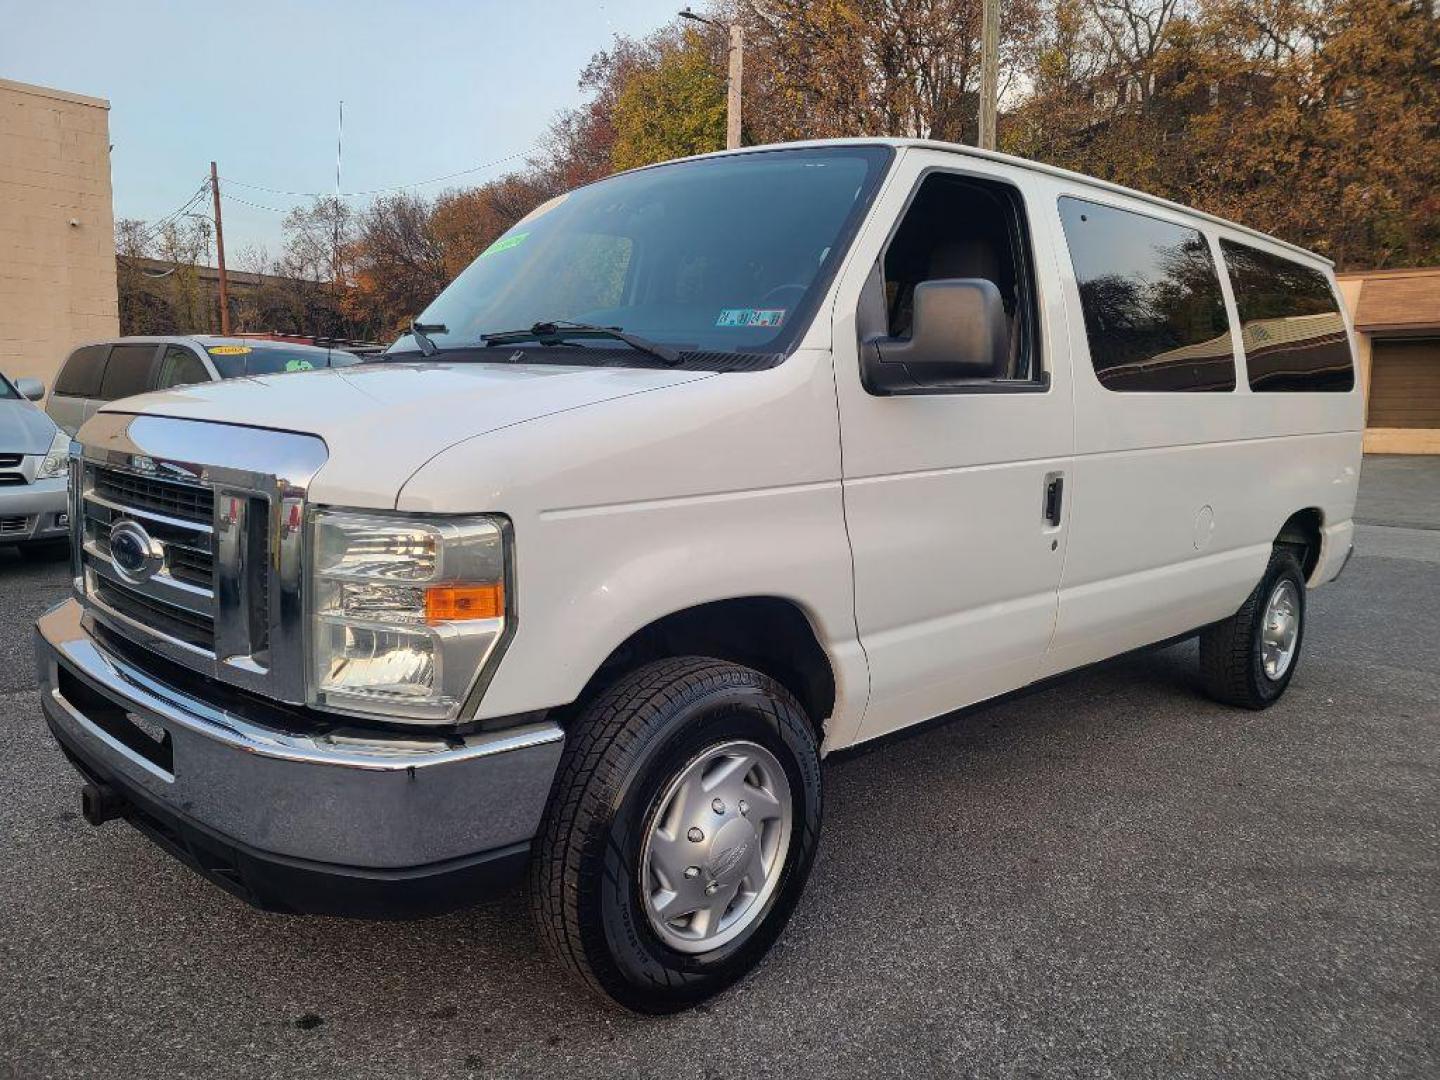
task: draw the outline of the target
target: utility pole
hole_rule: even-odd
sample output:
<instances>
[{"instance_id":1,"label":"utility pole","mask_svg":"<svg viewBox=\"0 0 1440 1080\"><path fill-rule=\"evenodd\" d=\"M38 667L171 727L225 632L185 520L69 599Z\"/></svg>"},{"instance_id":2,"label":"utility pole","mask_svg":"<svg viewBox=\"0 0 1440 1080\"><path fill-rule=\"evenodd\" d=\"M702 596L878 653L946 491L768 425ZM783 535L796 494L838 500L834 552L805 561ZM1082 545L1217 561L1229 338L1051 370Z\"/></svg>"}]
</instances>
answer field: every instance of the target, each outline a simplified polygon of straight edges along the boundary
<instances>
[{"instance_id":1,"label":"utility pole","mask_svg":"<svg viewBox=\"0 0 1440 1080\"><path fill-rule=\"evenodd\" d=\"M996 149L996 134L998 97L999 0L983 0L981 87L980 91L978 145L982 149L992 150Z\"/></svg>"},{"instance_id":2,"label":"utility pole","mask_svg":"<svg viewBox=\"0 0 1440 1080\"><path fill-rule=\"evenodd\" d=\"M230 319L228 307L228 281L225 261L220 190L216 162L212 161L210 169L213 199L218 269L220 316L220 330L222 335L230 335Z\"/></svg>"},{"instance_id":3,"label":"utility pole","mask_svg":"<svg viewBox=\"0 0 1440 1080\"><path fill-rule=\"evenodd\" d=\"M727 97L727 149L738 149L741 145L742 93L743 69L743 27L738 23L732 23L729 27L730 40Z\"/></svg>"},{"instance_id":4,"label":"utility pole","mask_svg":"<svg viewBox=\"0 0 1440 1080\"><path fill-rule=\"evenodd\" d=\"M738 23L724 23L701 16L687 7L677 13L680 18L727 30L729 38L727 100L726 149L738 149L742 144L742 97L743 75L743 27Z\"/></svg>"}]
</instances>

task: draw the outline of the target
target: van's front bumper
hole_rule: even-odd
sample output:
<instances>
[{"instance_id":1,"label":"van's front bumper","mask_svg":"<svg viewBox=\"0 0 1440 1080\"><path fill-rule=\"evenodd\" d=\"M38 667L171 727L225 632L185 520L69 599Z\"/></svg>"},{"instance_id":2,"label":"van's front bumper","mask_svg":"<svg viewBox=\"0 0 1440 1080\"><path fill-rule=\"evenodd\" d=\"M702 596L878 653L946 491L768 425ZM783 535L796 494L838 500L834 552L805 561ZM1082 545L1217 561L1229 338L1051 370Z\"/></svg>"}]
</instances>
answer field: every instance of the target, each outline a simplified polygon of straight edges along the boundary
<instances>
[{"instance_id":1,"label":"van's front bumper","mask_svg":"<svg viewBox=\"0 0 1440 1080\"><path fill-rule=\"evenodd\" d=\"M336 730L306 733L260 723L171 687L107 649L88 632L80 605L72 599L47 612L36 624L36 648L43 707L50 729L77 769L132 823L212 881L262 908L371 916L418 914L460 906L509 882L524 866L558 763L564 733L553 723L534 723L487 734L445 737Z\"/></svg>"}]
</instances>

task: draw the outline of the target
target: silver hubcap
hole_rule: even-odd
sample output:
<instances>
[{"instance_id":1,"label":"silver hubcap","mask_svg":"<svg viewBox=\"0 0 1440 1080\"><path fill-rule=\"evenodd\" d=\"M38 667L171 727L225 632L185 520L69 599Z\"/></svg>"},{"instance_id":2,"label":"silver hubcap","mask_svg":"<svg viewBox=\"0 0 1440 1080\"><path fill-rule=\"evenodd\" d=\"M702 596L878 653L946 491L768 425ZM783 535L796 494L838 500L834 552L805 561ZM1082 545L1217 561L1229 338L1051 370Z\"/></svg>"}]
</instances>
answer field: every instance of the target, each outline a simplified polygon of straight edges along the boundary
<instances>
[{"instance_id":1,"label":"silver hubcap","mask_svg":"<svg viewBox=\"0 0 1440 1080\"><path fill-rule=\"evenodd\" d=\"M794 823L790 787L782 766L770 750L750 741L733 741L708 748L688 763L657 799L650 814L641 863L641 888L650 925L668 946L686 953L704 953L735 939L754 923L780 879Z\"/></svg>"},{"instance_id":2,"label":"silver hubcap","mask_svg":"<svg viewBox=\"0 0 1440 1080\"><path fill-rule=\"evenodd\" d=\"M1278 680L1286 673L1293 660L1299 635L1300 617L1299 594L1293 582L1287 579L1278 583L1270 596L1265 611L1261 639L1261 656L1263 669L1270 680Z\"/></svg>"}]
</instances>

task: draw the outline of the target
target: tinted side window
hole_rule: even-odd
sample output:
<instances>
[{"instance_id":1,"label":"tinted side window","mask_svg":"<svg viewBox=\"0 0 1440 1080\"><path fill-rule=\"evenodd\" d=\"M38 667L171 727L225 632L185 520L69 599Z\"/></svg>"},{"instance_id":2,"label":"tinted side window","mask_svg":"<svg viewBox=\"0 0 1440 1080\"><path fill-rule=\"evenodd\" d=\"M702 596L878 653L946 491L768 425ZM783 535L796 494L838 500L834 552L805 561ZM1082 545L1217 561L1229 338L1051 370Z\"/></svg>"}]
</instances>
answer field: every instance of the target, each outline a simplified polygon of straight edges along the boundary
<instances>
[{"instance_id":1,"label":"tinted side window","mask_svg":"<svg viewBox=\"0 0 1440 1080\"><path fill-rule=\"evenodd\" d=\"M154 344L139 345L131 344L113 346L101 384L99 398L109 401L132 396L146 392L149 388L149 378L156 349Z\"/></svg>"},{"instance_id":2,"label":"tinted side window","mask_svg":"<svg viewBox=\"0 0 1440 1080\"><path fill-rule=\"evenodd\" d=\"M158 377L155 384L157 390L175 386L208 382L209 375L202 361L189 349L182 346L172 345L166 347L161 363Z\"/></svg>"},{"instance_id":3,"label":"tinted side window","mask_svg":"<svg viewBox=\"0 0 1440 1080\"><path fill-rule=\"evenodd\" d=\"M1208 244L1200 231L1150 217L1066 196L1058 204L1080 294L1092 362L1101 384L1114 391L1231 391L1236 385L1234 357L1217 272Z\"/></svg>"},{"instance_id":4,"label":"tinted side window","mask_svg":"<svg viewBox=\"0 0 1440 1080\"><path fill-rule=\"evenodd\" d=\"M72 353L59 374L54 389L56 395L73 396L93 398L98 397L106 355L111 347L107 345L84 346Z\"/></svg>"},{"instance_id":5,"label":"tinted side window","mask_svg":"<svg viewBox=\"0 0 1440 1080\"><path fill-rule=\"evenodd\" d=\"M1342 314L1326 277L1321 271L1245 245L1222 239L1221 246L1240 318L1250 388L1256 391L1350 391L1354 385L1353 363Z\"/></svg>"}]
</instances>

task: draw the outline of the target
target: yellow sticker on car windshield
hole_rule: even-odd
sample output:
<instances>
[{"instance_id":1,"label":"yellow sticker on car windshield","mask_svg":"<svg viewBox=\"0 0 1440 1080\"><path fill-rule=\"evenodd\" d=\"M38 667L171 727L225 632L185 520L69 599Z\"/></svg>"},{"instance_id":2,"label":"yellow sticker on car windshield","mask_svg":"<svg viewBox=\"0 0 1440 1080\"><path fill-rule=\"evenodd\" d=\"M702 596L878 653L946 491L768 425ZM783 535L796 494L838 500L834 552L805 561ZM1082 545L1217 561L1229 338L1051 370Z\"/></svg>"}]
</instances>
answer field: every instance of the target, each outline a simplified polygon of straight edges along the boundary
<instances>
[{"instance_id":1,"label":"yellow sticker on car windshield","mask_svg":"<svg viewBox=\"0 0 1440 1080\"><path fill-rule=\"evenodd\" d=\"M225 356L249 354L252 350L250 347L239 345L218 345L209 347L207 350L211 355L220 355Z\"/></svg>"}]
</instances>

